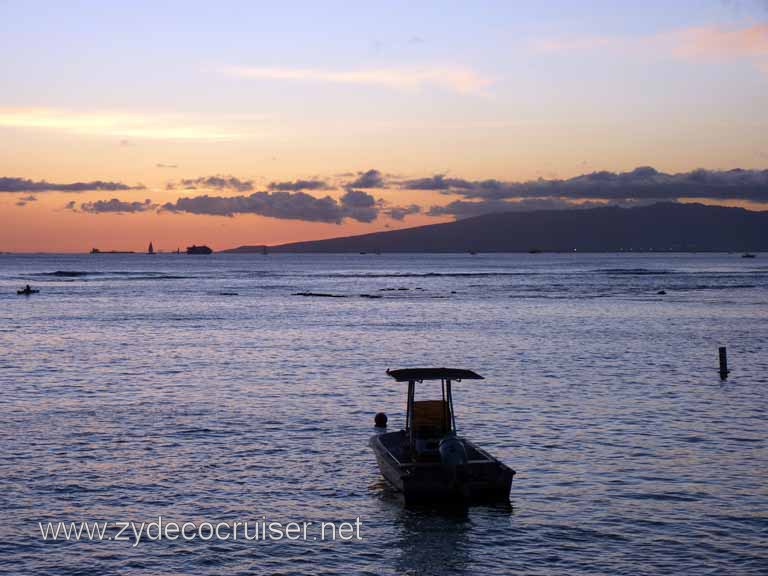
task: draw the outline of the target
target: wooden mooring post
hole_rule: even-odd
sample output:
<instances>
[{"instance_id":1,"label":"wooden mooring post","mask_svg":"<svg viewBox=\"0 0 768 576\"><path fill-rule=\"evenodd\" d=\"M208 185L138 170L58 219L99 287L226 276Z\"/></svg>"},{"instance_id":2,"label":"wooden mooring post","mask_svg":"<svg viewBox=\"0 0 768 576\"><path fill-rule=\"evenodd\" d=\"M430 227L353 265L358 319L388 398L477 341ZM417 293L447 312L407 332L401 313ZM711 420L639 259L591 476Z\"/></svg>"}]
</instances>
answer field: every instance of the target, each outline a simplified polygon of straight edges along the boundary
<instances>
[{"instance_id":1,"label":"wooden mooring post","mask_svg":"<svg viewBox=\"0 0 768 576\"><path fill-rule=\"evenodd\" d=\"M720 378L723 380L727 378L729 372L727 362L727 350L724 346L719 348L719 370Z\"/></svg>"}]
</instances>

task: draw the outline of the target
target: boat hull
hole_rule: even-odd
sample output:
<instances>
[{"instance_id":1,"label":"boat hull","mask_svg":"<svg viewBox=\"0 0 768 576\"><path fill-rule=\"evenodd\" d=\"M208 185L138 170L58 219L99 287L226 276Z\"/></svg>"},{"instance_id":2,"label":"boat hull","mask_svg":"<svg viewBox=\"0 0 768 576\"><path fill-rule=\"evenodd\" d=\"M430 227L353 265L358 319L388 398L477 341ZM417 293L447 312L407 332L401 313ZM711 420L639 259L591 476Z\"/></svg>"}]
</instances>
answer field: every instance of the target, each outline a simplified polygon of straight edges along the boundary
<instances>
[{"instance_id":1,"label":"boat hull","mask_svg":"<svg viewBox=\"0 0 768 576\"><path fill-rule=\"evenodd\" d=\"M508 502L512 483L515 472L499 461L478 448L466 440L462 441L476 454L482 454L482 459L471 459L464 465L454 468L445 466L440 462L402 462L397 459L382 441L383 435L376 435L371 438L369 443L375 454L381 473L388 482L401 493L406 505L433 504L463 504L467 505L489 503Z\"/></svg>"}]
</instances>

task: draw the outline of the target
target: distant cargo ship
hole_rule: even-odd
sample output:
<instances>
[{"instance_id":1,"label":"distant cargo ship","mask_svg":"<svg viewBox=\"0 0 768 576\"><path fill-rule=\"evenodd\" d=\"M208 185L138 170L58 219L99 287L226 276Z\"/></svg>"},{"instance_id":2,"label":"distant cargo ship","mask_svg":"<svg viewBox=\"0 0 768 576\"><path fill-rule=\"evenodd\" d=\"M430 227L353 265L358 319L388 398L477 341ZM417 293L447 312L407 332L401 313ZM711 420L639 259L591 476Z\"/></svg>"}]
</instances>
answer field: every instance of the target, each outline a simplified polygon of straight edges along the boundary
<instances>
[{"instance_id":1,"label":"distant cargo ship","mask_svg":"<svg viewBox=\"0 0 768 576\"><path fill-rule=\"evenodd\" d=\"M186 249L186 254L199 255L205 255L212 254L213 250L207 246L200 246L192 245Z\"/></svg>"},{"instance_id":2,"label":"distant cargo ship","mask_svg":"<svg viewBox=\"0 0 768 576\"><path fill-rule=\"evenodd\" d=\"M133 254L136 252L132 251L102 251L96 248L91 249L91 254Z\"/></svg>"}]
</instances>

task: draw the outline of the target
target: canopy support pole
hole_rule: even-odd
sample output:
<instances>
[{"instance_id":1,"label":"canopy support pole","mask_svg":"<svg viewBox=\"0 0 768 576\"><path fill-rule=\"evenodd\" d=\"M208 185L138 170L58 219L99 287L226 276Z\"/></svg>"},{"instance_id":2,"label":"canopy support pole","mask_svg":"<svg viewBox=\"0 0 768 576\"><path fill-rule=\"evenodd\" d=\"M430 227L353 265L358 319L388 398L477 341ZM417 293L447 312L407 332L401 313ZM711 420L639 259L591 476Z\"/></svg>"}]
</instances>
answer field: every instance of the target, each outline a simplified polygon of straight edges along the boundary
<instances>
[{"instance_id":1,"label":"canopy support pole","mask_svg":"<svg viewBox=\"0 0 768 576\"><path fill-rule=\"evenodd\" d=\"M456 427L454 410L453 403L451 384L451 380L446 378L446 384L448 399L452 428L454 433L456 433Z\"/></svg>"},{"instance_id":2,"label":"canopy support pole","mask_svg":"<svg viewBox=\"0 0 768 576\"><path fill-rule=\"evenodd\" d=\"M409 381L408 385L407 396L406 419L406 430L411 430L411 425L412 407L414 396L414 381Z\"/></svg>"},{"instance_id":3,"label":"canopy support pole","mask_svg":"<svg viewBox=\"0 0 768 576\"><path fill-rule=\"evenodd\" d=\"M450 425L449 415L448 410L448 405L446 399L445 379L441 379L442 404L443 408L442 421L443 419L443 427L446 427Z\"/></svg>"},{"instance_id":4,"label":"canopy support pole","mask_svg":"<svg viewBox=\"0 0 768 576\"><path fill-rule=\"evenodd\" d=\"M410 380L408 384L407 404L406 421L406 427L409 437L409 446L412 454L414 447L414 442L412 425L413 409L415 390L415 380Z\"/></svg>"}]
</instances>

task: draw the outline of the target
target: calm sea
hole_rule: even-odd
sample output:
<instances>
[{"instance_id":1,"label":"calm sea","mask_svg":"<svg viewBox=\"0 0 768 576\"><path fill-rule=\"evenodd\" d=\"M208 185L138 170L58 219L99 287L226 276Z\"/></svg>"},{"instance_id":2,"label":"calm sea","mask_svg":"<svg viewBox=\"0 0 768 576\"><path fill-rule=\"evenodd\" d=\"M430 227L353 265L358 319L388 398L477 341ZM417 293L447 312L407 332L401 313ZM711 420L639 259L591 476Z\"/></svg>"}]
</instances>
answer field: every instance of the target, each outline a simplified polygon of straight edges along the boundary
<instances>
[{"instance_id":1,"label":"calm sea","mask_svg":"<svg viewBox=\"0 0 768 576\"><path fill-rule=\"evenodd\" d=\"M11 574L558 574L766 574L768 566L768 254L745 260L736 255L277 255L137 255L0 255L0 572ZM472 508L465 519L404 508L382 481L367 443L376 411L386 411L395 430L403 422L405 389L386 378L386 368L432 365L472 368L487 379L454 385L458 429L517 470L509 506ZM360 541L150 541L54 542L41 539L38 521L152 522L159 516L175 522L290 521L361 521ZM717 348L728 345L731 376L721 383L717 370ZM41 292L28 298L14 293L27 282ZM333 294L344 298L297 296L301 292Z\"/></svg>"}]
</instances>

